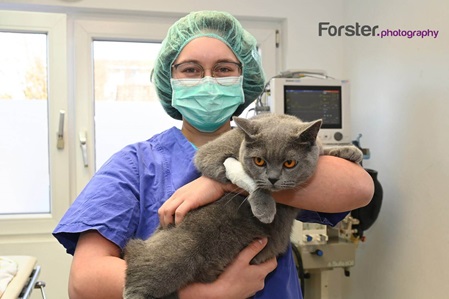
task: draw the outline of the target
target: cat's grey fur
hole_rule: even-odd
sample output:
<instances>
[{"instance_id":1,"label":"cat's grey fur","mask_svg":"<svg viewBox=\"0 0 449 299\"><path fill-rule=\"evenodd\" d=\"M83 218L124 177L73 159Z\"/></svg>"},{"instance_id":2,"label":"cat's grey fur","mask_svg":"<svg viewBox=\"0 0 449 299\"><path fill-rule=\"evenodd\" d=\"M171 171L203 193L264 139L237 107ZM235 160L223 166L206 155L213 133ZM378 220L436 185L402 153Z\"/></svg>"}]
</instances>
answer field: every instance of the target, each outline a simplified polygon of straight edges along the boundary
<instances>
[{"instance_id":1,"label":"cat's grey fur","mask_svg":"<svg viewBox=\"0 0 449 299\"><path fill-rule=\"evenodd\" d=\"M252 264L258 264L282 253L287 249L293 222L297 215L298 209L280 204L276 204L270 195L270 191L294 188L299 186L314 174L319 155L323 154L323 149L316 137L322 122L305 123L294 117L286 115L263 114L250 119L234 118L238 127L200 148L197 153L195 161L197 168L205 175L222 182L228 182L223 162L227 157L234 157L240 160L245 170L256 182L257 188L248 201L246 196L235 194L227 194L215 202L188 213L181 224L167 228L159 228L147 241L139 240L131 240L124 251L127 265L124 299L177 298L177 290L193 282L213 282L236 255L254 239L268 237L268 242L264 249L252 260ZM356 147L341 147L325 152L357 162L361 162L362 154ZM281 166L287 159L299 162L296 166L290 169ZM261 157L267 162L263 167L254 165L254 157Z\"/></svg>"}]
</instances>

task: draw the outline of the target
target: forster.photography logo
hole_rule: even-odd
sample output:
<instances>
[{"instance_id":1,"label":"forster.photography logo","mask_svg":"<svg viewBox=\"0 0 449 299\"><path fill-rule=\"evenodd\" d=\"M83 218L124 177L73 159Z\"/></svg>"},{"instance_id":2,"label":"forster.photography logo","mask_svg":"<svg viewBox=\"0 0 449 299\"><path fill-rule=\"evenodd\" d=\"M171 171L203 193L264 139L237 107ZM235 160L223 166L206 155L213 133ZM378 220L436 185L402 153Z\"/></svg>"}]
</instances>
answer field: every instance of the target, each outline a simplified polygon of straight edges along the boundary
<instances>
[{"instance_id":1,"label":"forster.photography logo","mask_svg":"<svg viewBox=\"0 0 449 299\"><path fill-rule=\"evenodd\" d=\"M437 38L440 30L428 29L417 29L413 30L396 28L397 29L380 29L378 25L371 25L361 24L357 21L355 24L339 25L334 25L329 22L318 22L318 35L323 36L338 37L345 36L352 37L356 36L365 37L378 37L382 38L393 37L398 37L411 39L412 38Z\"/></svg>"}]
</instances>

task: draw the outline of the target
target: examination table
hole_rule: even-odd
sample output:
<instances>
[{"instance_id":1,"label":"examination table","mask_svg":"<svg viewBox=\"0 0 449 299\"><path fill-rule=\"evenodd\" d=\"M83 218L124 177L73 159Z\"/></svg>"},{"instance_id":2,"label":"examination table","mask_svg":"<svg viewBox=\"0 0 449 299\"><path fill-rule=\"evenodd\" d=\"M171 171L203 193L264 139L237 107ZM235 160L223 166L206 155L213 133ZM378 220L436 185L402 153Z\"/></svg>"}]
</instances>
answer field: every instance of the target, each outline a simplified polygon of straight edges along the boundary
<instances>
[{"instance_id":1,"label":"examination table","mask_svg":"<svg viewBox=\"0 0 449 299\"><path fill-rule=\"evenodd\" d=\"M41 281L37 281L40 273L40 267L37 263L37 259L32 256L0 256L2 258L9 259L17 264L17 272L10 282L7 284L6 288L0 298L3 299L26 299L30 298L31 293L33 289L38 288L41 290L42 298L46 299L44 288L45 288L45 283Z\"/></svg>"}]
</instances>

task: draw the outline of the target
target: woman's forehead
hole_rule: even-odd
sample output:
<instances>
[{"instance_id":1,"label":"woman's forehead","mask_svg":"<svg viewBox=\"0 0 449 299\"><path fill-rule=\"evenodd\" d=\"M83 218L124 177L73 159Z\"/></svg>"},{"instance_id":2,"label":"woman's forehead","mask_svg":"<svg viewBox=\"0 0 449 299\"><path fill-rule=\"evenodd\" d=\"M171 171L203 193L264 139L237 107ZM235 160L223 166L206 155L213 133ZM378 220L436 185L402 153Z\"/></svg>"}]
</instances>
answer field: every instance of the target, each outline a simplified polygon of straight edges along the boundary
<instances>
[{"instance_id":1,"label":"woman's forehead","mask_svg":"<svg viewBox=\"0 0 449 299\"><path fill-rule=\"evenodd\" d=\"M239 61L236 56L230 48L222 41L218 39L211 37L199 37L190 41L181 51L174 63L179 63L187 61L195 61L195 62L208 64L211 63L215 63L219 61L232 61L237 62Z\"/></svg>"}]
</instances>

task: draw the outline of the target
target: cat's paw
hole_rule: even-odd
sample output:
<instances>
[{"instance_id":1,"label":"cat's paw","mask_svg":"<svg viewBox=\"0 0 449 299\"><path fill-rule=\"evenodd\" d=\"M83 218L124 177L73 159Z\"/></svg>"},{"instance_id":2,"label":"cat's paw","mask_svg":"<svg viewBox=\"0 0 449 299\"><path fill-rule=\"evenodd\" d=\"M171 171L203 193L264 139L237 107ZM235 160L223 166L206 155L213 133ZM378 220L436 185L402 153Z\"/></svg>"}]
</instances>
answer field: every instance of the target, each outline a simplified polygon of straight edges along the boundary
<instances>
[{"instance_id":1,"label":"cat's paw","mask_svg":"<svg viewBox=\"0 0 449 299\"><path fill-rule=\"evenodd\" d=\"M276 214L276 203L272 197L269 191L261 189L257 189L249 195L248 200L250 204L253 215L257 218L262 222L267 224L273 222L274 218Z\"/></svg>"},{"instance_id":2,"label":"cat's paw","mask_svg":"<svg viewBox=\"0 0 449 299\"><path fill-rule=\"evenodd\" d=\"M226 177L234 184L245 190L249 193L251 193L255 191L257 187L254 181L244 170L242 165L240 161L232 157L230 157L225 160L223 164L226 170Z\"/></svg>"},{"instance_id":3,"label":"cat's paw","mask_svg":"<svg viewBox=\"0 0 449 299\"><path fill-rule=\"evenodd\" d=\"M361 150L355 146L347 145L349 146L338 146L326 149L324 151L326 155L329 155L338 157L357 163L361 163L363 159L363 154Z\"/></svg>"}]
</instances>

